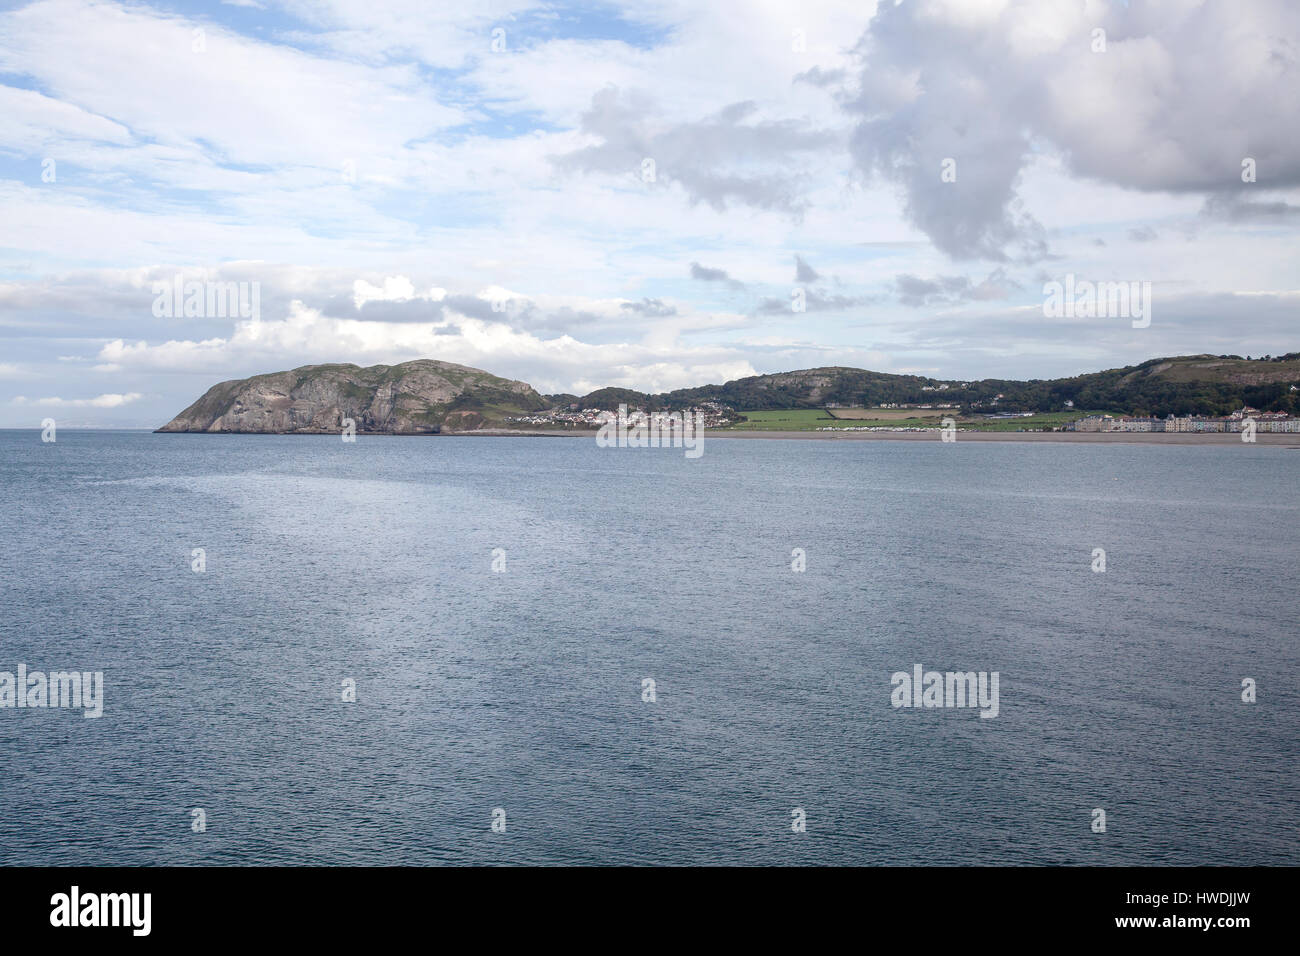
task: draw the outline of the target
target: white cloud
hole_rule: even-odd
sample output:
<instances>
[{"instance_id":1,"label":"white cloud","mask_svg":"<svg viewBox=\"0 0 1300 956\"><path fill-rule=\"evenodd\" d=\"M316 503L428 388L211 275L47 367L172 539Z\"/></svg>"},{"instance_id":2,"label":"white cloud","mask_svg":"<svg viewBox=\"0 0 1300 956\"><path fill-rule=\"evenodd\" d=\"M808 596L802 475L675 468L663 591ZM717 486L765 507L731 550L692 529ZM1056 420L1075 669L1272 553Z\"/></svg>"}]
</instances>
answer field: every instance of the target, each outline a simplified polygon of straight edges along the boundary
<instances>
[{"instance_id":1,"label":"white cloud","mask_svg":"<svg viewBox=\"0 0 1300 956\"><path fill-rule=\"evenodd\" d=\"M1074 176L1138 190L1222 194L1240 192L1242 160L1253 157L1270 170L1259 182L1275 188L1300 186L1300 150L1292 133L1300 124L1300 101L1294 95L1300 8L1286 2L1113 3L1052 0L958 3L953 0L916 0L883 8L864 38L858 82L841 93L849 111L861 117L851 147L863 172L902 187L907 217L954 259L1004 259L1009 252L1042 259L1049 249L1035 208L1026 208L1018 195L1021 175L1035 153L1056 152Z\"/></svg>"},{"instance_id":2,"label":"white cloud","mask_svg":"<svg viewBox=\"0 0 1300 956\"><path fill-rule=\"evenodd\" d=\"M114 394L106 393L90 399L66 399L58 397L34 398L30 399L23 396L17 396L10 400L12 404L22 406L40 406L70 408L87 408L110 409L119 407L144 398L142 393Z\"/></svg>"},{"instance_id":3,"label":"white cloud","mask_svg":"<svg viewBox=\"0 0 1300 956\"><path fill-rule=\"evenodd\" d=\"M916 366L954 375L1051 376L1181 351L1288 352L1296 347L1274 291L1297 288L1296 98L1290 95L1300 16L1281 2L911 0L875 3L755 0L744 9L680 0L557 8L540 0L431 5L423 0L284 0L254 14L228 5L185 16L150 1L41 0L0 13L0 246L7 250L0 286L0 407L13 401L10 366L46 395L78 395L88 371L109 395L148 395L130 405L131 421L172 414L214 381L314 362L447 358L565 392L611 384L654 390L810 365ZM1151 280L1163 294L1150 335L1060 328L1033 321L1039 268L1103 278ZM200 278L261 282L263 322L159 321L150 314L150 281L180 272ZM789 303L797 254L821 276L804 284L834 309L761 312L761 302ZM1236 177L1246 142L1260 181L1207 199L1224 170ZM899 275L959 291L898 304ZM931 160L956 154L960 193L938 191ZM690 262L724 269L744 286L689 280ZM952 255L1007 255L990 285L991 265L953 263ZM663 175L645 184L639 163L648 149ZM1107 53L1089 50L1092 25L1107 27ZM491 29L506 29L508 51L490 52ZM57 181L40 181L43 158L57 160ZM195 53L193 29L202 27L207 48ZM1014 256L1054 254L1035 265Z\"/></svg>"},{"instance_id":4,"label":"white cloud","mask_svg":"<svg viewBox=\"0 0 1300 956\"><path fill-rule=\"evenodd\" d=\"M0 85L0 140L9 150L22 149L38 153L50 144L64 140L78 140L108 142L121 146L131 142L130 132L121 124L90 112L77 106L32 90Z\"/></svg>"},{"instance_id":5,"label":"white cloud","mask_svg":"<svg viewBox=\"0 0 1300 956\"><path fill-rule=\"evenodd\" d=\"M229 162L243 164L282 164L340 169L345 159L396 153L404 143L464 120L462 110L439 103L435 92L413 68L401 66L362 66L244 37L213 23L154 12L143 7L70 0L41 0L0 16L0 70L32 76L53 95L82 110L116 119L138 135L165 145L184 146L199 142ZM196 49L195 30L203 30L202 51Z\"/></svg>"},{"instance_id":6,"label":"white cloud","mask_svg":"<svg viewBox=\"0 0 1300 956\"><path fill-rule=\"evenodd\" d=\"M445 320L427 323L391 322L333 318L295 301L285 319L238 322L230 337L159 342L112 340L101 347L96 358L108 368L133 374L155 371L232 375L245 367L266 371L306 364L345 361L361 364L394 364L412 359L434 357L526 380L544 390L582 390L613 384L656 390L683 387L755 372L752 364L736 346L684 344L680 341L590 343L567 334L545 338L499 321L487 321L453 313Z\"/></svg>"}]
</instances>

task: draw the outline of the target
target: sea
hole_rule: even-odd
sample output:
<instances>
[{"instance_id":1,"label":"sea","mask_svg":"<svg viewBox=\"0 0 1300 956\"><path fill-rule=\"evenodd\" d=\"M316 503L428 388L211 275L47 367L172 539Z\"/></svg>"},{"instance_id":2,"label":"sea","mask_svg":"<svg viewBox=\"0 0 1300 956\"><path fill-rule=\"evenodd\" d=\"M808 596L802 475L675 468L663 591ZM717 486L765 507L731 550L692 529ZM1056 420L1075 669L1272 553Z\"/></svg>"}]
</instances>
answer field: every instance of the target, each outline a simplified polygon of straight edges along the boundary
<instances>
[{"instance_id":1,"label":"sea","mask_svg":"<svg viewBox=\"0 0 1300 956\"><path fill-rule=\"evenodd\" d=\"M706 439L698 459L675 449L598 448L593 438L186 435L60 429L52 443L31 430L0 431L0 672L102 674L98 717L83 706L6 706L0 674L0 864L55 865L1089 865L1300 864L1300 541L1300 452L1283 446ZM920 672L997 674L997 707L899 706L898 676Z\"/></svg>"}]
</instances>

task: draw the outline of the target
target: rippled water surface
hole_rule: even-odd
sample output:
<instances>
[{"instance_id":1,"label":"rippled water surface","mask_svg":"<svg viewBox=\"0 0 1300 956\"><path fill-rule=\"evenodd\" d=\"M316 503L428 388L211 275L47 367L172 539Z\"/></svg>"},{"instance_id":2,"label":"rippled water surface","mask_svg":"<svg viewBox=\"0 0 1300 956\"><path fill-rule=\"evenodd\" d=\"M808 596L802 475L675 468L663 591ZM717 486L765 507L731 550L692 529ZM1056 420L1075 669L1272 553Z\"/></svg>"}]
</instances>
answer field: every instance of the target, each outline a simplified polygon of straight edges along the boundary
<instances>
[{"instance_id":1,"label":"rippled water surface","mask_svg":"<svg viewBox=\"0 0 1300 956\"><path fill-rule=\"evenodd\" d=\"M134 864L385 863L923 864L928 863L1300 863L1298 568L1300 453L1280 447L710 440L697 461L670 450L600 449L586 439L204 436L60 431L54 445L27 431L0 431L0 670L99 670L106 676L104 717L87 721L75 710L0 709L0 863ZM890 707L890 675L920 662L926 669L1000 672L1000 714ZM1242 678L1258 680L1258 703L1241 702ZM194 807L205 808L207 832L190 831ZM1090 832L1095 807L1107 811L1106 833ZM794 807L807 812L807 833L791 831ZM1107 572L1092 572L1093 548L1106 549ZM341 701L343 679L356 680L357 703ZM807 571L791 571L792 549L806 550ZM506 810L506 833L489 829L496 807ZM193 548L205 549L206 572L191 571ZM654 678L657 701L642 701L642 679ZM496 548L505 549L505 573L491 570Z\"/></svg>"}]
</instances>

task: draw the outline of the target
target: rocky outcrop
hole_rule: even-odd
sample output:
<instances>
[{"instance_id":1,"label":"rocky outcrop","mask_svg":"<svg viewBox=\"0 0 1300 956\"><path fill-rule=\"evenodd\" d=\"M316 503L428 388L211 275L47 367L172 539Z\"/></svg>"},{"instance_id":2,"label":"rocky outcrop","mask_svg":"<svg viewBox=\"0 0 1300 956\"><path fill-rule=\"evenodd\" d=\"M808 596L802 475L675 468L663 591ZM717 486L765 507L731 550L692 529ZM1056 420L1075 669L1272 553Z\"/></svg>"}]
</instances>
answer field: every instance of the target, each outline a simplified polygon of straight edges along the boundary
<instances>
[{"instance_id":1,"label":"rocky outcrop","mask_svg":"<svg viewBox=\"0 0 1300 956\"><path fill-rule=\"evenodd\" d=\"M431 434L470 431L497 424L506 416L546 408L548 403L527 383L505 379L477 369L440 361L418 360L393 366L317 365L220 383L157 431L166 432L305 434L339 434L351 418L358 434Z\"/></svg>"}]
</instances>

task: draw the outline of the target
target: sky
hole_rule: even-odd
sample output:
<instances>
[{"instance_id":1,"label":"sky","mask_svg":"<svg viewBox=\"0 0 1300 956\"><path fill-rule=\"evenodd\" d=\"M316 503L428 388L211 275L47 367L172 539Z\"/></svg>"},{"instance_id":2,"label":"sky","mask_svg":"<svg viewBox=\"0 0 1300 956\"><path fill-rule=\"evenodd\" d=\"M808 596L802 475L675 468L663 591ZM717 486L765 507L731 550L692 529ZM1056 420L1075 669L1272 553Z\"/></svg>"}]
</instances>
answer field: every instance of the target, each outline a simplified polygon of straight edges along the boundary
<instances>
[{"instance_id":1,"label":"sky","mask_svg":"<svg viewBox=\"0 0 1300 956\"><path fill-rule=\"evenodd\" d=\"M1300 3L1263 0L948 0L559 3L524 0L230 0L206 3L42 0L0 5L0 426L159 427L216 382L316 363L392 364L421 357L457 362L528 382L546 394L618 386L653 392L784 370L839 365L946 378L1053 378L1188 353L1273 355L1300 350ZM1150 323L1119 317L1047 317L1044 285L1066 279L1151 283ZM176 281L205 290L236 282L248 308L161 306Z\"/></svg>"}]
</instances>

